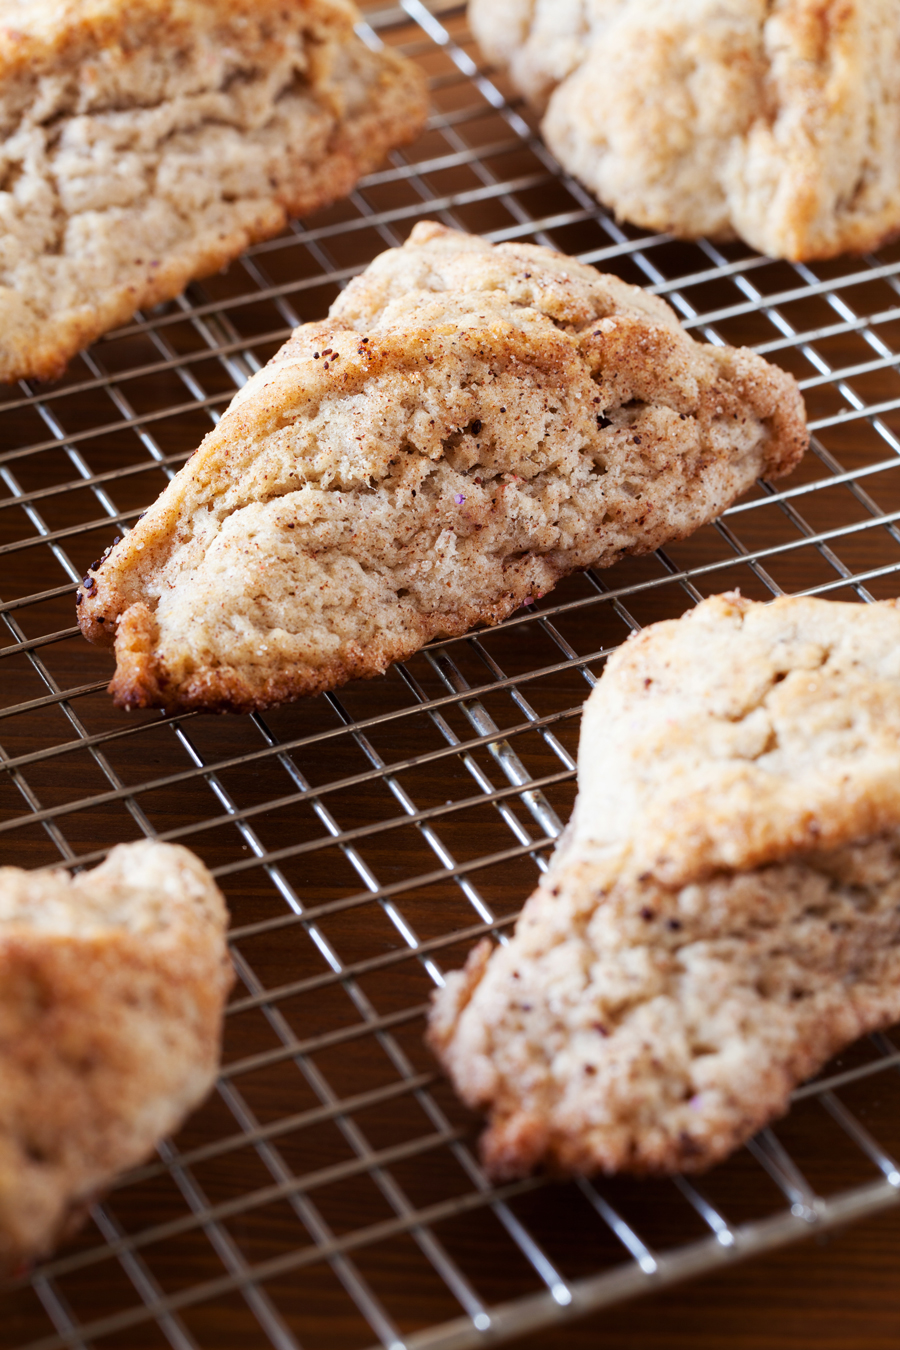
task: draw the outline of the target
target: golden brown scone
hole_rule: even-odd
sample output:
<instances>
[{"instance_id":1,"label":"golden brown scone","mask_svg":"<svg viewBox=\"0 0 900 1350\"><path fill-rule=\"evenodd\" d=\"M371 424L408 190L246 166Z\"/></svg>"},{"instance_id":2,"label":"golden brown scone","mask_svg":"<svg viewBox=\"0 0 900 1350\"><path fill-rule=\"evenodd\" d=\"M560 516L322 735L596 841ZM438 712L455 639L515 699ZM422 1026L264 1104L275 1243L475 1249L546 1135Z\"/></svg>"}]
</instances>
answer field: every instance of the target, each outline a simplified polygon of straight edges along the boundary
<instances>
[{"instance_id":1,"label":"golden brown scone","mask_svg":"<svg viewBox=\"0 0 900 1350\"><path fill-rule=\"evenodd\" d=\"M78 597L81 629L90 640L115 646L118 667L110 690L121 706L250 710L375 674L435 638L499 620L579 566L605 565L689 534L717 514L762 475L777 477L793 468L807 443L802 400L792 378L748 351L700 345L687 336L663 301L543 247L499 245L423 223L404 247L384 254L338 298L327 322L304 325L242 391L187 465L125 539L89 571Z\"/></svg>"},{"instance_id":2,"label":"golden brown scone","mask_svg":"<svg viewBox=\"0 0 900 1350\"><path fill-rule=\"evenodd\" d=\"M233 978L225 941L227 917L223 899L205 867L184 848L149 841L116 847L98 869L77 875L0 868L0 1270L45 1254L81 1221L88 1206L119 1171L141 1161L208 1094L218 1068L223 1004Z\"/></svg>"},{"instance_id":3,"label":"golden brown scone","mask_svg":"<svg viewBox=\"0 0 900 1350\"><path fill-rule=\"evenodd\" d=\"M508 946L481 944L435 997L428 1038L465 1102L490 1114L482 1154L494 1177L518 1176L541 1164L558 1171L659 1173L704 1170L788 1108L791 1090L847 1043L900 1018L900 603L865 605L785 598L764 607L729 594L708 599L682 619L648 627L613 655L585 708L579 755L579 793L573 817Z\"/></svg>"},{"instance_id":4,"label":"golden brown scone","mask_svg":"<svg viewBox=\"0 0 900 1350\"><path fill-rule=\"evenodd\" d=\"M612 0L469 0L472 27L489 57L509 71L522 92L546 114L542 130L561 163L622 217L644 227L688 237L739 235L759 251L779 258L810 259L873 248L900 229L900 94L894 74L900 54L900 5L891 0Z\"/></svg>"},{"instance_id":5,"label":"golden brown scone","mask_svg":"<svg viewBox=\"0 0 900 1350\"><path fill-rule=\"evenodd\" d=\"M0 0L0 380L59 376L74 353L141 307L172 298L192 278L213 271L238 255L248 243L276 234L290 215L306 213L346 194L360 176L376 167L388 149L416 134L426 115L424 80L413 64L387 51L372 53L352 31L359 14L350 0Z\"/></svg>"}]
</instances>

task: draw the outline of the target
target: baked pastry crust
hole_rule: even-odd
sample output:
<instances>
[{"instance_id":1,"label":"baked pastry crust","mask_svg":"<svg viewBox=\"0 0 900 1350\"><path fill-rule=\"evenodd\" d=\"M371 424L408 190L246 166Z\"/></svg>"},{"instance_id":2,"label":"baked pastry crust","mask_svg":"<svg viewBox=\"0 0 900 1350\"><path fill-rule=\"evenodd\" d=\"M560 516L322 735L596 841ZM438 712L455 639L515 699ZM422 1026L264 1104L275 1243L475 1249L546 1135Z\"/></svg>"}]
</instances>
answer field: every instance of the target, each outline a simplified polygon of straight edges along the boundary
<instances>
[{"instance_id":1,"label":"baked pastry crust","mask_svg":"<svg viewBox=\"0 0 900 1350\"><path fill-rule=\"evenodd\" d=\"M786 597L764 607L729 594L711 598L680 620L652 625L615 652L586 706L579 755L579 793L573 817L508 946L481 944L435 997L428 1038L464 1101L490 1114L481 1150L495 1177L518 1176L541 1164L562 1172L645 1172L702 1171L788 1108L791 1091L852 1039L900 1019L900 604L890 601L865 606Z\"/></svg>"},{"instance_id":2,"label":"baked pastry crust","mask_svg":"<svg viewBox=\"0 0 900 1350\"><path fill-rule=\"evenodd\" d=\"M741 237L764 254L796 260L823 258L875 248L900 229L900 96L894 75L900 50L900 12L894 0L727 0L476 0L470 0L471 25L488 57L509 70L516 85L545 116L542 130L561 163L622 217L644 227L687 237Z\"/></svg>"},{"instance_id":3,"label":"baked pastry crust","mask_svg":"<svg viewBox=\"0 0 900 1350\"><path fill-rule=\"evenodd\" d=\"M219 269L251 242L277 234L290 216L309 212L346 194L361 175L375 168L388 149L416 135L427 114L424 81L416 66L389 51L371 52L352 30L359 13L347 0L4 0L0 0L0 379L58 376L74 353L136 311L177 295L191 278Z\"/></svg>"},{"instance_id":4,"label":"baked pastry crust","mask_svg":"<svg viewBox=\"0 0 900 1350\"><path fill-rule=\"evenodd\" d=\"M660 299L542 247L488 243L432 224L419 224L405 247L384 254L339 297L325 323L305 324L236 397L216 428L149 511L87 576L78 597L81 631L92 641L116 646L117 672L110 688L119 705L247 711L377 674L434 638L500 620L579 566L603 565L687 535L715 516L761 475L776 477L792 469L807 445L802 403L794 379L750 352L695 344Z\"/></svg>"},{"instance_id":5,"label":"baked pastry crust","mask_svg":"<svg viewBox=\"0 0 900 1350\"><path fill-rule=\"evenodd\" d=\"M225 941L227 915L221 895L200 861L182 847L142 842L114 848L102 866L79 875L0 868L0 1269L7 1270L47 1252L81 1221L89 1205L119 1171L142 1160L208 1094L218 1067L223 1004L233 978Z\"/></svg>"}]
</instances>

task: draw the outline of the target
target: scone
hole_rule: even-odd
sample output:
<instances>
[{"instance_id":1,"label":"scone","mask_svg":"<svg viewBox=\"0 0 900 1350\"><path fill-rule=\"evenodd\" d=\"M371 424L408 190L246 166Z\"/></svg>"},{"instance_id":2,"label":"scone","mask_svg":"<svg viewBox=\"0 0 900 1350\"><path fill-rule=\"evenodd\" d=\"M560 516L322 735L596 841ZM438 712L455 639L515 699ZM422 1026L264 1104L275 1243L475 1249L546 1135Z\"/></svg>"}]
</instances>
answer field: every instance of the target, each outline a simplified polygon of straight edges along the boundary
<instances>
[{"instance_id":1,"label":"scone","mask_svg":"<svg viewBox=\"0 0 900 1350\"><path fill-rule=\"evenodd\" d=\"M223 1004L233 978L225 941L227 918L222 897L204 866L184 848L149 842L116 847L98 869L77 875L0 868L0 1270L48 1253L56 1241L77 1226L89 1205L119 1171L142 1160L208 1094L218 1067Z\"/></svg>"},{"instance_id":2,"label":"scone","mask_svg":"<svg viewBox=\"0 0 900 1350\"><path fill-rule=\"evenodd\" d=\"M791 1090L854 1038L900 1019L900 603L859 605L787 598L763 607L729 594L708 599L683 619L650 626L613 655L585 708L579 756L579 793L572 819L508 946L482 944L436 996L430 1020L430 1042L466 1103L490 1114L482 1152L493 1177L515 1177L540 1165L564 1173L697 1171L709 1167L788 1107Z\"/></svg>"},{"instance_id":3,"label":"scone","mask_svg":"<svg viewBox=\"0 0 900 1350\"><path fill-rule=\"evenodd\" d=\"M350 0L0 0L0 380L58 376L74 353L141 307L172 298L191 278L213 271L238 255L248 243L277 234L289 215L309 212L347 193L360 176L376 167L388 149L416 134L426 114L424 81L412 64L388 52L371 52L353 32L358 13Z\"/></svg>"},{"instance_id":4,"label":"scone","mask_svg":"<svg viewBox=\"0 0 900 1350\"><path fill-rule=\"evenodd\" d=\"M798 261L875 248L900 228L900 95L894 73L900 53L900 6L889 0L631 0L470 0L470 24L489 58L508 68L516 85L545 114L543 132L557 159L621 217L644 227L687 237L741 237L761 252Z\"/></svg>"},{"instance_id":5,"label":"scone","mask_svg":"<svg viewBox=\"0 0 900 1350\"><path fill-rule=\"evenodd\" d=\"M801 397L792 378L748 351L700 345L685 334L665 302L548 249L510 243L497 247L437 225L419 224L405 247L383 254L339 296L326 322L304 325L235 398L213 432L129 534L89 570L77 598L82 632L94 642L115 646L117 668L111 689L120 706L247 711L379 673L433 639L503 619L577 567L601 566L688 535L716 515L760 476L784 475L799 460L807 441Z\"/></svg>"}]
</instances>

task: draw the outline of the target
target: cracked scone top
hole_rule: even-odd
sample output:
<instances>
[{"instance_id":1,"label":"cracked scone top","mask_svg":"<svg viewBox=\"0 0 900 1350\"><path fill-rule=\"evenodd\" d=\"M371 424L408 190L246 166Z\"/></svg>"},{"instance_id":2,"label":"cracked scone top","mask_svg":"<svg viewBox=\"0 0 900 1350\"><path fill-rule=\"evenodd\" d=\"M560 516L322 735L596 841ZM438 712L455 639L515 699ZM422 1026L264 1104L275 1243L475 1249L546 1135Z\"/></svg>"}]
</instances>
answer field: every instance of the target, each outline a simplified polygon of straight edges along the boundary
<instances>
[{"instance_id":1,"label":"cracked scone top","mask_svg":"<svg viewBox=\"0 0 900 1350\"><path fill-rule=\"evenodd\" d=\"M809 259L874 248L900 228L900 97L895 76L900 47L900 9L895 0L559 0L470 0L471 26L489 58L510 70L514 82L544 115L543 132L557 159L621 217L644 227L689 237L738 235L769 256Z\"/></svg>"},{"instance_id":2,"label":"cracked scone top","mask_svg":"<svg viewBox=\"0 0 900 1350\"><path fill-rule=\"evenodd\" d=\"M74 1227L116 1173L143 1160L159 1139L172 1132L209 1091L217 1072L224 1001L233 978L225 940L227 917L223 899L204 865L184 848L148 841L116 847L98 869L78 874L0 868L0 1271L45 1254Z\"/></svg>"},{"instance_id":3,"label":"cracked scone top","mask_svg":"<svg viewBox=\"0 0 900 1350\"><path fill-rule=\"evenodd\" d=\"M389 148L413 137L427 111L422 75L410 62L389 52L371 52L353 32L358 13L349 0L0 0L0 379L58 376L75 352L138 309L171 298L193 277L215 271L253 241L278 233L289 215L307 213L347 193L361 175L375 168Z\"/></svg>"},{"instance_id":4,"label":"cracked scone top","mask_svg":"<svg viewBox=\"0 0 900 1350\"><path fill-rule=\"evenodd\" d=\"M561 1172L702 1170L788 1108L791 1090L854 1038L900 1019L900 609L896 601L865 605L785 598L764 607L731 595L710 598L681 620L655 624L627 642L610 660L584 711L574 815L508 946L481 944L435 997L428 1037L465 1102L490 1114L482 1146L487 1167L496 1177L518 1176L541 1164Z\"/></svg>"},{"instance_id":5,"label":"cracked scone top","mask_svg":"<svg viewBox=\"0 0 900 1350\"><path fill-rule=\"evenodd\" d=\"M327 321L301 326L276 356L239 392L216 428L133 530L89 570L77 600L82 631L92 641L115 646L117 668L111 689L120 705L249 710L381 672L434 638L502 619L577 567L603 565L688 535L717 514L761 475L776 477L792 469L807 444L802 402L793 378L750 352L696 344L663 301L543 247L489 243L431 224L419 224L405 247L382 254L337 300Z\"/></svg>"}]
</instances>

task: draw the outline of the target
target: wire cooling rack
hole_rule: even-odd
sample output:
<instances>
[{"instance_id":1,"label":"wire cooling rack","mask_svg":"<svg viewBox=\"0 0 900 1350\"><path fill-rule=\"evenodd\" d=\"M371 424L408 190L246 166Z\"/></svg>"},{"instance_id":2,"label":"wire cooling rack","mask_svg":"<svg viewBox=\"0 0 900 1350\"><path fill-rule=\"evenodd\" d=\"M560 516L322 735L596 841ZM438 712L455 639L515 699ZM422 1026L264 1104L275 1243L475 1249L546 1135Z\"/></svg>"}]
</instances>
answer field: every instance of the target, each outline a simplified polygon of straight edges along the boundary
<instances>
[{"instance_id":1,"label":"wire cooling rack","mask_svg":"<svg viewBox=\"0 0 900 1350\"><path fill-rule=\"evenodd\" d=\"M226 1020L224 1068L217 1092L155 1159L117 1182L81 1232L44 1265L0 1290L0 1342L5 1347L278 1347L460 1350L622 1299L885 1207L898 1199L900 1051L886 1035L862 1042L795 1096L792 1113L698 1183L625 1179L489 1186L477 1163L474 1122L437 1074L421 1040L428 993L485 932L503 941L572 805L579 710L607 655L631 630L735 585L758 599L788 591L864 600L896 594L900 554L900 249L813 267L768 261L738 245L683 244L616 225L549 157L527 112L473 48L461 6L406 0L397 8L368 9L364 37L397 46L422 62L431 80L434 112L425 135L335 207L250 250L235 266L95 345L56 386L8 388L0 399L0 612L5 630L0 681L0 860L27 866L88 864L117 842L149 835L189 844L213 869L233 909L232 951L240 980ZM752 345L802 380L814 436L810 456L779 493L764 484L717 523L665 552L571 579L497 629L434 646L381 679L251 718L122 714L104 694L110 660L82 641L74 624L73 591L86 566L157 495L233 395L300 321L321 317L341 285L425 216L501 239L532 239L572 253L664 294L699 338Z\"/></svg>"}]
</instances>

